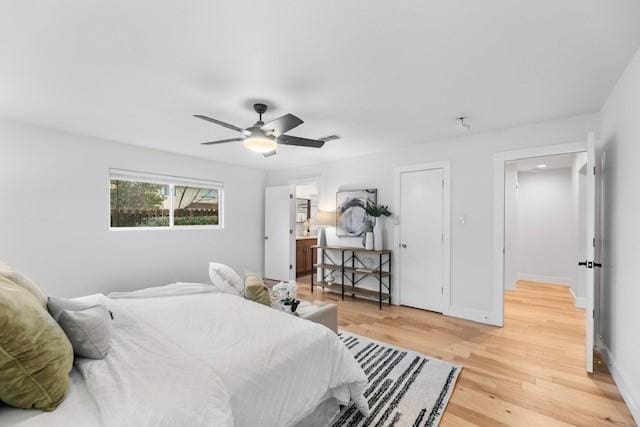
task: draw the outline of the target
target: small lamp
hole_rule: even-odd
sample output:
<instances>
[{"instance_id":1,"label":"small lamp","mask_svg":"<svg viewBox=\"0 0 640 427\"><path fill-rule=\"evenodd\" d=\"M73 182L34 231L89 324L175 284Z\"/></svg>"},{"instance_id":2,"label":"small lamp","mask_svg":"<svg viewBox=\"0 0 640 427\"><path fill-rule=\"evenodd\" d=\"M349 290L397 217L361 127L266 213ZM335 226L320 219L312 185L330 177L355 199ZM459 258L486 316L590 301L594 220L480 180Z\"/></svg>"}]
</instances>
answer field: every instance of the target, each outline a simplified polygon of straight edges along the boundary
<instances>
[{"instance_id":1,"label":"small lamp","mask_svg":"<svg viewBox=\"0 0 640 427\"><path fill-rule=\"evenodd\" d=\"M318 240L317 242L318 246L326 246L327 244L325 227L331 226L335 226L335 212L323 211L319 210L316 217L316 224L318 228Z\"/></svg>"}]
</instances>

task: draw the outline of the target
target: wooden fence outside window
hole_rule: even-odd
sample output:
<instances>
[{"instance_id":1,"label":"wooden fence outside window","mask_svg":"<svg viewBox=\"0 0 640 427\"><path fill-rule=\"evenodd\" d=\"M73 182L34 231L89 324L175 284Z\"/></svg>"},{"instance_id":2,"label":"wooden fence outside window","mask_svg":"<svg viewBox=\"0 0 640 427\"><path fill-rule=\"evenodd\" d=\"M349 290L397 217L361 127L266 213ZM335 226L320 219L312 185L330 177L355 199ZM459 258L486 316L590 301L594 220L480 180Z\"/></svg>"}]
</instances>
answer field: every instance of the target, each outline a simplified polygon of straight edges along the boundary
<instances>
[{"instance_id":1,"label":"wooden fence outside window","mask_svg":"<svg viewBox=\"0 0 640 427\"><path fill-rule=\"evenodd\" d=\"M169 209L111 209L111 227L134 227L157 226L169 226L169 221L170 213ZM174 211L175 225L183 225L179 223L184 221L185 225L196 225L192 222L198 223L197 218L201 218L203 220L202 224L218 224L218 208L211 209L177 209ZM187 217L193 220L186 221Z\"/></svg>"}]
</instances>

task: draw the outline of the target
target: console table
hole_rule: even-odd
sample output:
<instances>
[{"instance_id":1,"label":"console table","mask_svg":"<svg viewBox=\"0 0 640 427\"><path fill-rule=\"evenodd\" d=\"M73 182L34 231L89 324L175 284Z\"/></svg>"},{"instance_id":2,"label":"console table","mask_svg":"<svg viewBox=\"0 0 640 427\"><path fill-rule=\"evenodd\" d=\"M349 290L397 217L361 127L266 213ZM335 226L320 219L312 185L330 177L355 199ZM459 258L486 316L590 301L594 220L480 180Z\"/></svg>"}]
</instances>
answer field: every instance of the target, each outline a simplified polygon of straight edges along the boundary
<instances>
[{"instance_id":1,"label":"console table","mask_svg":"<svg viewBox=\"0 0 640 427\"><path fill-rule=\"evenodd\" d=\"M358 295L378 298L379 308L382 309L382 302L386 300L391 305L391 269L392 251L387 249L379 250L368 250L363 248L335 246L326 246L312 245L311 250L314 269L311 275L311 290L312 294L315 286L319 286L335 290L339 285L343 301L346 290L354 297ZM357 286L363 279L372 276L378 280L378 291L372 290ZM362 254L375 255L378 259L378 264L376 268L372 268L365 265L362 260ZM324 270L330 270L330 274L339 271L341 278L340 284L326 282L327 275ZM327 251L339 252L340 259L334 261ZM319 263L317 251L322 250Z\"/></svg>"}]
</instances>

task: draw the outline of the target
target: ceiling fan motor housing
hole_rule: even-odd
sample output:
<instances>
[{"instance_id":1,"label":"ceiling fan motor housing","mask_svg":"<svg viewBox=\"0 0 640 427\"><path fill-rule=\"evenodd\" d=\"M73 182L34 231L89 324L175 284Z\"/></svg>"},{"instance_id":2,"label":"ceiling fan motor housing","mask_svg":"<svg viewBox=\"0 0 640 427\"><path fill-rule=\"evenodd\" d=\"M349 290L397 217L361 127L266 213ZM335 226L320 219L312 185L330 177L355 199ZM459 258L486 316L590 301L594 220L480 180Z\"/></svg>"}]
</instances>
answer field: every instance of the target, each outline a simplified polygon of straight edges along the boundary
<instances>
[{"instance_id":1,"label":"ceiling fan motor housing","mask_svg":"<svg viewBox=\"0 0 640 427\"><path fill-rule=\"evenodd\" d=\"M253 107L254 107L254 111L260 115L259 121L262 122L262 116L267 110L267 105L262 103L255 103Z\"/></svg>"}]
</instances>

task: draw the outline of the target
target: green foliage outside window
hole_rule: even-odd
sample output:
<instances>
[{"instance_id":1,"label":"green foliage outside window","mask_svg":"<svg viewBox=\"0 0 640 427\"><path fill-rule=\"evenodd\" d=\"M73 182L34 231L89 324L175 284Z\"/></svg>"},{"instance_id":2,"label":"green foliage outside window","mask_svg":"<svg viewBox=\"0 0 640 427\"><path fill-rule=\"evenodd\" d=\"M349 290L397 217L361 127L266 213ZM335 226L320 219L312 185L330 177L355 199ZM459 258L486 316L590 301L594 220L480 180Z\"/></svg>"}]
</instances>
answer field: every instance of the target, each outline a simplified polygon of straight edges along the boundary
<instances>
[{"instance_id":1,"label":"green foliage outside window","mask_svg":"<svg viewBox=\"0 0 640 427\"><path fill-rule=\"evenodd\" d=\"M212 216L176 217L175 216L174 221L176 226L193 225L218 225L218 215ZM169 225L169 217L150 217L144 219L138 224L135 226L152 227L160 227Z\"/></svg>"},{"instance_id":2,"label":"green foliage outside window","mask_svg":"<svg viewBox=\"0 0 640 427\"><path fill-rule=\"evenodd\" d=\"M130 181L112 180L110 190L111 191L110 198L111 209L157 209L161 208L167 196L162 192L166 186L158 184Z\"/></svg>"}]
</instances>

